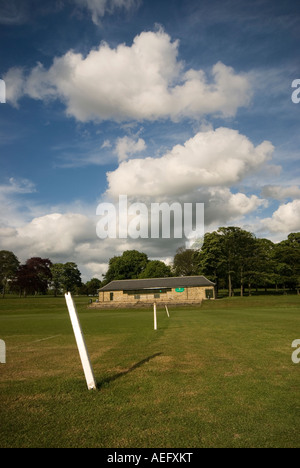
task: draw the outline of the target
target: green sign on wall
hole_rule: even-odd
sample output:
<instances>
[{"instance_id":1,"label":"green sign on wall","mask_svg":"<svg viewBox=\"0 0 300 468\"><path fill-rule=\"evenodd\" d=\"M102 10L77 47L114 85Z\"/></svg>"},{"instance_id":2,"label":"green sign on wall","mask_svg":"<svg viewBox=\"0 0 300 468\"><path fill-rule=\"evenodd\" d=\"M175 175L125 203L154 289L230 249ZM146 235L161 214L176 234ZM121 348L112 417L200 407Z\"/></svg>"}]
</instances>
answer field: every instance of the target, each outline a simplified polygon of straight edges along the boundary
<instances>
[{"instance_id":1,"label":"green sign on wall","mask_svg":"<svg viewBox=\"0 0 300 468\"><path fill-rule=\"evenodd\" d=\"M175 288L175 291L178 292L184 292L185 289L183 288Z\"/></svg>"}]
</instances>

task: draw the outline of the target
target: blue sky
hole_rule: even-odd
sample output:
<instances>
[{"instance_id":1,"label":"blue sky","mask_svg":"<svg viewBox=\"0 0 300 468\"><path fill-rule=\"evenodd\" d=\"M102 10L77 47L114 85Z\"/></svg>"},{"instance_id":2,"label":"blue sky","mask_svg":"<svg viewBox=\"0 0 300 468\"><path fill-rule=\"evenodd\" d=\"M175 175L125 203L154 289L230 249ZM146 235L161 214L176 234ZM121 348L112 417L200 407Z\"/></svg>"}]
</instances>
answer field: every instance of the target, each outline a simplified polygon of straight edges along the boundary
<instances>
[{"instance_id":1,"label":"blue sky","mask_svg":"<svg viewBox=\"0 0 300 468\"><path fill-rule=\"evenodd\" d=\"M292 80L299 79L300 5L295 1L187 0L54 0L41 2L37 0L0 0L0 78L6 82L6 104L0 104L0 249L12 250L23 261L32 256L48 257L53 261L76 261L85 279L105 273L109 258L130 247L146 252L150 258L171 259L183 240L99 239L96 234L96 207L102 201L116 203L120 194L126 194L131 202L200 202L205 204L205 232L211 231L225 225L237 225L254 232L257 236L279 241L300 228L299 137L300 104L292 103Z\"/></svg>"}]
</instances>

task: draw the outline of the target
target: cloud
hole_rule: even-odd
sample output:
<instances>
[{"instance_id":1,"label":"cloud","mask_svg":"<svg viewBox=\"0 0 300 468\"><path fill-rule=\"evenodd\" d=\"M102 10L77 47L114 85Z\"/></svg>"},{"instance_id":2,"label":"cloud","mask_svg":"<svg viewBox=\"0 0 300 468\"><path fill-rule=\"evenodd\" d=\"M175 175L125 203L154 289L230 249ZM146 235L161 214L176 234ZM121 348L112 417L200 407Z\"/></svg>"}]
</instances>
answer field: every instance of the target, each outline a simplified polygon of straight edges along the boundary
<instances>
[{"instance_id":1,"label":"cloud","mask_svg":"<svg viewBox=\"0 0 300 468\"><path fill-rule=\"evenodd\" d=\"M18 107L18 102L20 98L24 95L25 79L24 74L24 70L20 67L14 67L10 69L3 77L6 84L6 100L11 103L14 107Z\"/></svg>"},{"instance_id":2,"label":"cloud","mask_svg":"<svg viewBox=\"0 0 300 468\"><path fill-rule=\"evenodd\" d=\"M3 196L17 194L22 194L35 192L35 187L34 183L27 179L17 179L12 177L8 179L8 183L0 184L0 197Z\"/></svg>"},{"instance_id":3,"label":"cloud","mask_svg":"<svg viewBox=\"0 0 300 468\"><path fill-rule=\"evenodd\" d=\"M109 140L108 139L104 141L101 147L101 149L108 148L112 147L111 146L111 144Z\"/></svg>"},{"instance_id":4,"label":"cloud","mask_svg":"<svg viewBox=\"0 0 300 468\"><path fill-rule=\"evenodd\" d=\"M99 25L101 19L106 13L111 14L118 9L122 9L129 10L138 7L140 3L140 0L75 0L75 3L79 6L87 9L91 13L94 24Z\"/></svg>"},{"instance_id":5,"label":"cloud","mask_svg":"<svg viewBox=\"0 0 300 468\"><path fill-rule=\"evenodd\" d=\"M56 154L56 158L55 167L64 168L84 167L90 165L102 166L109 163L112 159L116 159L109 150L111 147L109 140L105 140L101 146L99 143L99 138L87 136L86 138L83 136L78 137L80 138L65 142L52 147L52 149Z\"/></svg>"},{"instance_id":6,"label":"cloud","mask_svg":"<svg viewBox=\"0 0 300 468\"><path fill-rule=\"evenodd\" d=\"M257 214L268 202L254 194L246 194L230 188L235 184L239 184L245 177L258 171L272 158L273 150L271 143L266 141L256 146L245 136L234 130L222 127L215 130L209 129L198 133L183 144L177 145L160 157L151 157L132 159L121 162L116 170L107 174L108 190L102 198L117 200L119 194L127 194L129 206L136 201L145 202L148 207L154 202L183 203L204 203L206 232L221 225L233 224L238 222L242 225L251 213ZM43 206L34 206L32 201L26 201L25 194L35 192L35 186L31 181L12 178L0 186L0 197L4 209L2 218L5 222L0 225L1 248L13 251L23 261L33 256L49 257L53 262L75 261L84 273L86 280L95 275L105 273L107 263L112 254L120 254L125 250L135 248L145 252L152 258L165 258L186 242L186 238L176 239L98 239L96 231L96 226L99 219L92 208L91 212L84 206L69 205L57 207ZM145 147L145 142L136 135L119 139L116 146L120 158L134 155ZM10 214L8 220L5 212L8 206ZM22 195L22 206L18 199L18 195ZM269 219L272 230L275 224Z\"/></svg>"},{"instance_id":7,"label":"cloud","mask_svg":"<svg viewBox=\"0 0 300 468\"><path fill-rule=\"evenodd\" d=\"M9 2L6 0L0 0L0 24L7 25L18 25L22 24L27 21L27 10L25 2L19 2L15 0L10 0Z\"/></svg>"},{"instance_id":8,"label":"cloud","mask_svg":"<svg viewBox=\"0 0 300 468\"><path fill-rule=\"evenodd\" d=\"M271 232L286 233L295 232L300 231L300 200L294 200L294 201L281 205L273 214L271 218L266 218L261 221L262 225L266 226Z\"/></svg>"},{"instance_id":9,"label":"cloud","mask_svg":"<svg viewBox=\"0 0 300 468\"><path fill-rule=\"evenodd\" d=\"M97 276L101 280L103 275L107 270L107 265L109 258L109 254L116 246L112 246L108 252L96 235L95 220L91 217L77 213L52 213L34 218L29 222L25 223L17 227L0 227L0 249L13 251L20 261L24 262L29 258L36 256L44 258L48 258L54 263L72 261L77 264L82 274L84 282L88 280L93 276Z\"/></svg>"},{"instance_id":10,"label":"cloud","mask_svg":"<svg viewBox=\"0 0 300 468\"><path fill-rule=\"evenodd\" d=\"M138 153L142 152L146 149L146 145L144 140L140 138L136 141L133 139L129 137L125 136L125 137L117 139L116 148L116 154L117 152L119 162L121 162Z\"/></svg>"},{"instance_id":11,"label":"cloud","mask_svg":"<svg viewBox=\"0 0 300 468\"><path fill-rule=\"evenodd\" d=\"M7 181L1 184L0 185L0 227L14 226L22 224L24 217L28 212L28 207L22 195L31 194L36 192L36 188L34 183L27 179L11 178Z\"/></svg>"},{"instance_id":12,"label":"cloud","mask_svg":"<svg viewBox=\"0 0 300 468\"><path fill-rule=\"evenodd\" d=\"M88 11L91 16L93 23L97 25L101 24L101 19L107 14L112 14L119 10L128 11L138 8L142 0L53 0L50 2L40 2L40 0L0 0L0 24L11 26L16 25L21 25L33 20L31 18L59 12L65 6L70 3Z\"/></svg>"},{"instance_id":13,"label":"cloud","mask_svg":"<svg viewBox=\"0 0 300 468\"><path fill-rule=\"evenodd\" d=\"M96 224L93 207L85 206L75 203L59 207L62 212L53 212L53 208L37 204L30 196L27 200L27 194L33 194L37 192L35 185L31 180L12 178L0 184L0 250L8 250L14 252L22 263L31 257L38 256L49 258L54 262L76 261L82 268L88 263L97 262L104 265L108 260L106 251L100 248L99 241L96 235ZM86 276L86 280L90 279L89 266L84 271Z\"/></svg>"},{"instance_id":14,"label":"cloud","mask_svg":"<svg viewBox=\"0 0 300 468\"><path fill-rule=\"evenodd\" d=\"M115 199L120 194L135 197L163 197L166 193L170 196L181 196L203 187L228 187L239 182L247 175L261 168L264 163L271 159L274 148L270 142L266 141L255 147L248 138L235 130L221 127L215 130L198 133L182 145L177 145L170 151L159 158L148 157L144 159L133 159L122 162L116 170L107 174L108 186L107 195Z\"/></svg>"},{"instance_id":15,"label":"cloud","mask_svg":"<svg viewBox=\"0 0 300 468\"><path fill-rule=\"evenodd\" d=\"M71 213L67 214L53 213L32 219L32 221L14 229L14 235L3 241L6 246L11 246L20 251L26 250L27 259L30 256L40 256L63 259L72 256L76 250L80 245L88 243L95 239L95 230L91 219L84 215ZM12 228L4 228L2 235L9 232L12 234Z\"/></svg>"},{"instance_id":16,"label":"cloud","mask_svg":"<svg viewBox=\"0 0 300 468\"><path fill-rule=\"evenodd\" d=\"M255 195L248 196L243 193L232 193L229 188L216 188L214 189L210 188L206 191L200 191L199 193L201 200L203 200L205 207L205 223L206 227L214 225L218 227L230 223L239 221L243 222L244 217L249 214L258 210L259 209L267 206L267 201Z\"/></svg>"},{"instance_id":17,"label":"cloud","mask_svg":"<svg viewBox=\"0 0 300 468\"><path fill-rule=\"evenodd\" d=\"M57 98L65 104L67 114L82 122L110 120L120 121L139 120L153 120L169 118L175 121L183 117L196 118L210 114L231 117L235 115L239 107L249 105L251 93L249 81L246 75L238 74L231 68L219 62L212 67L211 76L205 74L204 70L184 69L184 63L178 60L179 41L174 41L162 30L154 32L143 32L135 38L131 46L122 44L112 50L107 43L101 43L99 47L91 50L85 57L71 50L61 57L56 57L48 71L40 62L28 73L17 68L10 69L4 77L8 91L6 99L16 105L22 95L45 101Z\"/></svg>"},{"instance_id":18,"label":"cloud","mask_svg":"<svg viewBox=\"0 0 300 468\"><path fill-rule=\"evenodd\" d=\"M37 18L54 13L61 11L65 4L65 0L53 0L50 2L42 2L39 0L0 0L0 24L3 24L7 26L18 26L27 23L31 22Z\"/></svg>"},{"instance_id":19,"label":"cloud","mask_svg":"<svg viewBox=\"0 0 300 468\"><path fill-rule=\"evenodd\" d=\"M298 199L300 198L300 189L299 187L295 185L287 187L284 187L276 185L268 185L263 187L262 192L261 191L262 196L269 198L273 198L277 200L285 200L289 198Z\"/></svg>"},{"instance_id":20,"label":"cloud","mask_svg":"<svg viewBox=\"0 0 300 468\"><path fill-rule=\"evenodd\" d=\"M116 170L107 173L108 188L106 192L107 200L113 200L117 207L120 195L126 195L129 203L137 202L146 204L149 213L153 202L180 203L183 211L185 203L204 203L205 215L205 226L206 230L230 223L245 222L245 218L252 213L258 213L268 206L268 201L254 194L247 194L231 188L239 185L248 176L259 172L269 161L272 157L274 148L270 142L265 141L256 146L245 136L232 129L222 127L215 130L209 129L200 132L182 144L177 145L160 157L136 158L121 162Z\"/></svg>"}]
</instances>

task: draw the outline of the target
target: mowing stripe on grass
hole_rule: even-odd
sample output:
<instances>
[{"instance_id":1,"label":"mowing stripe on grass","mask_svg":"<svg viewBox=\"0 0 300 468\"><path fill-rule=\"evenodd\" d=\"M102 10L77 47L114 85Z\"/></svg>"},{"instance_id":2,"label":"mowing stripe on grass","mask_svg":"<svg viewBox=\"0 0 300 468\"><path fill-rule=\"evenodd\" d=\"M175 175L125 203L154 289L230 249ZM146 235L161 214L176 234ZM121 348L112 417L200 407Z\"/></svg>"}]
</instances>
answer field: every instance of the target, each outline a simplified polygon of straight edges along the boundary
<instances>
[{"instance_id":1,"label":"mowing stripe on grass","mask_svg":"<svg viewBox=\"0 0 300 468\"><path fill-rule=\"evenodd\" d=\"M46 338L40 339L33 341L34 342L39 342L49 340L55 338L59 336L62 336L60 335L53 335L55 336L51 336Z\"/></svg>"}]
</instances>

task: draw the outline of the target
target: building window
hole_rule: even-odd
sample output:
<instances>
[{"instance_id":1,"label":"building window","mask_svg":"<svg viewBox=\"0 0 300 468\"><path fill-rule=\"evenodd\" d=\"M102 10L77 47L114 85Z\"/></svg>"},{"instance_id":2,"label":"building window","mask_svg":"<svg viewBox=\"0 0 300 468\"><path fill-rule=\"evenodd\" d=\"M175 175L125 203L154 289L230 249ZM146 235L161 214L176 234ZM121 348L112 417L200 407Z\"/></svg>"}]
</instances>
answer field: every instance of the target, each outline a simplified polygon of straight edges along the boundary
<instances>
[{"instance_id":1,"label":"building window","mask_svg":"<svg viewBox=\"0 0 300 468\"><path fill-rule=\"evenodd\" d=\"M206 299L212 299L214 297L214 293L213 289L205 289L205 293Z\"/></svg>"},{"instance_id":2,"label":"building window","mask_svg":"<svg viewBox=\"0 0 300 468\"><path fill-rule=\"evenodd\" d=\"M114 297L114 293L111 292L110 295L110 301L113 301Z\"/></svg>"},{"instance_id":3,"label":"building window","mask_svg":"<svg viewBox=\"0 0 300 468\"><path fill-rule=\"evenodd\" d=\"M139 294L135 294L134 297L135 299L139 300L140 299L140 295Z\"/></svg>"},{"instance_id":4,"label":"building window","mask_svg":"<svg viewBox=\"0 0 300 468\"><path fill-rule=\"evenodd\" d=\"M162 287L164 288L150 288L131 290L127 291L123 291L124 294L133 295L137 295L135 294L142 295L146 295L158 293L164 294L168 292L168 291L172 291L172 288L166 288Z\"/></svg>"},{"instance_id":5,"label":"building window","mask_svg":"<svg viewBox=\"0 0 300 468\"><path fill-rule=\"evenodd\" d=\"M160 294L159 293L155 293L154 296L154 298L160 298Z\"/></svg>"}]
</instances>

